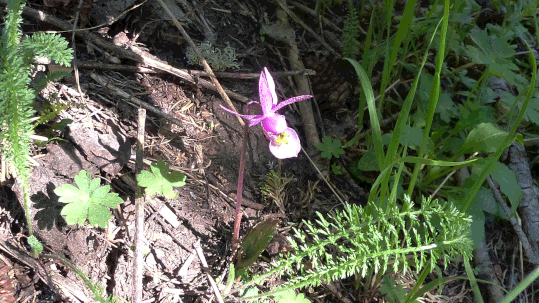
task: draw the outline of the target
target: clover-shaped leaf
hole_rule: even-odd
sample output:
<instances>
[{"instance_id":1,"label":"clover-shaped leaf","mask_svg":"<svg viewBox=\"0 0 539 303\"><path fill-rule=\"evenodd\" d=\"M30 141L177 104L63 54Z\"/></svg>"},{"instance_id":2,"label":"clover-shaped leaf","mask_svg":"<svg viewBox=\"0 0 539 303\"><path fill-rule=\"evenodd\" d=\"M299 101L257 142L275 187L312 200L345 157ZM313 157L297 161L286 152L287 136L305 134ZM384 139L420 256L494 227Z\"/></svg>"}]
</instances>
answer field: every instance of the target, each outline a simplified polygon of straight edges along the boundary
<instances>
[{"instance_id":1,"label":"clover-shaped leaf","mask_svg":"<svg viewBox=\"0 0 539 303\"><path fill-rule=\"evenodd\" d=\"M466 49L466 54L471 58L474 63L486 65L492 74L498 77L504 78L512 84L516 84L515 81L516 74L513 72L519 69L511 60L515 53L516 46L511 45L506 37L494 36L489 36L486 30L471 29L470 33L470 37L478 47L468 45Z\"/></svg>"},{"instance_id":2,"label":"clover-shaped leaf","mask_svg":"<svg viewBox=\"0 0 539 303\"><path fill-rule=\"evenodd\" d=\"M311 302L310 300L304 297L304 294L300 293L297 296L294 290L287 290L282 292L275 296L275 298L276 302L281 303L307 303Z\"/></svg>"},{"instance_id":3,"label":"clover-shaped leaf","mask_svg":"<svg viewBox=\"0 0 539 303\"><path fill-rule=\"evenodd\" d=\"M324 158L330 159L334 157L336 158L340 158L340 155L344 154L344 150L342 149L342 145L340 140L336 140L326 136L322 140L318 147L319 150L322 151L321 157Z\"/></svg>"},{"instance_id":4,"label":"clover-shaped leaf","mask_svg":"<svg viewBox=\"0 0 539 303\"><path fill-rule=\"evenodd\" d=\"M164 195L167 199L173 199L177 197L177 193L173 189L173 187L180 187L185 185L186 176L179 172L173 172L169 173L169 165L163 161L159 161L151 164L151 172L147 171L142 171L137 177L139 186L146 187L146 193L148 196L152 196L160 194Z\"/></svg>"},{"instance_id":5,"label":"clover-shaped leaf","mask_svg":"<svg viewBox=\"0 0 539 303\"><path fill-rule=\"evenodd\" d=\"M74 178L77 187L70 184L64 184L53 191L59 196L59 202L69 203L63 207L61 214L65 216L67 224L76 224L83 225L88 217L89 224L105 228L111 216L110 212L107 208L114 208L124 201L115 193L109 193L110 189L110 185L100 186L100 179L96 178L92 180L90 173L83 170Z\"/></svg>"}]
</instances>

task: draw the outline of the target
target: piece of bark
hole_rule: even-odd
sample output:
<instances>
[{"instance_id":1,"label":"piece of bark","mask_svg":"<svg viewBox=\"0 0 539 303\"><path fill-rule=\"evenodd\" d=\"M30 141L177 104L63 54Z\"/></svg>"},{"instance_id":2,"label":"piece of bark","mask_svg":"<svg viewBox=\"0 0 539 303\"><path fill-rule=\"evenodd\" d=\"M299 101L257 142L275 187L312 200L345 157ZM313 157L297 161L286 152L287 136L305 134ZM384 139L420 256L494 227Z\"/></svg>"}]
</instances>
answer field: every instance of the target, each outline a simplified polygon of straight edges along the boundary
<instances>
[{"instance_id":1,"label":"piece of bark","mask_svg":"<svg viewBox=\"0 0 539 303\"><path fill-rule=\"evenodd\" d=\"M67 137L76 144L83 153L88 161L96 165L99 169L105 171L110 177L115 177L130 159L131 151L131 143L118 131L112 130L113 133L109 133L99 134L94 128L82 123L72 123L68 126L69 130Z\"/></svg>"},{"instance_id":2,"label":"piece of bark","mask_svg":"<svg viewBox=\"0 0 539 303\"><path fill-rule=\"evenodd\" d=\"M521 214L523 229L527 236L534 251L537 253L539 246L539 203L538 199L539 193L539 189L534 184L532 175L529 166L526 154L524 147L517 143L513 143L509 148L508 167L515 173L518 183L522 190L522 198L519 204L518 209Z\"/></svg>"}]
</instances>

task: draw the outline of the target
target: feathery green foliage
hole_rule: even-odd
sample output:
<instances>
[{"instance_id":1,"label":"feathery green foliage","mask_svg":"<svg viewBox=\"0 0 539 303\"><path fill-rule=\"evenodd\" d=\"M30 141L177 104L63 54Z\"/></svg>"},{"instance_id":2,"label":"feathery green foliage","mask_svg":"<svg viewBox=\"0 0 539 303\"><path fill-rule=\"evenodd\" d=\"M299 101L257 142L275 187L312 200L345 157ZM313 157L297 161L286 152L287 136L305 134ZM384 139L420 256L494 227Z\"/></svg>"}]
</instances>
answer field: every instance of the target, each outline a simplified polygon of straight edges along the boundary
<instances>
[{"instance_id":1,"label":"feathery green foliage","mask_svg":"<svg viewBox=\"0 0 539 303\"><path fill-rule=\"evenodd\" d=\"M30 137L34 131L30 119L34 113L32 106L36 93L30 86L30 71L35 54L45 56L67 66L72 59L72 50L68 49L68 42L59 35L36 34L29 38L23 38L20 26L22 22L21 14L25 3L20 0L12 0L8 2L4 28L0 40L0 153L4 155L18 177L22 185L28 228L31 237L33 233L29 213L27 183L29 171L27 158L30 154Z\"/></svg>"},{"instance_id":2,"label":"feathery green foliage","mask_svg":"<svg viewBox=\"0 0 539 303\"><path fill-rule=\"evenodd\" d=\"M357 13L356 9L352 3L352 1L348 1L348 14L344 24L342 37L343 47L342 51L343 57L348 58L355 58L359 54L360 46L358 41L359 35L359 17Z\"/></svg>"},{"instance_id":3,"label":"feathery green foliage","mask_svg":"<svg viewBox=\"0 0 539 303\"><path fill-rule=\"evenodd\" d=\"M318 214L319 219L315 222L305 221L306 230L295 230L294 237L289 239L294 253L277 261L272 269L265 274L255 277L249 282L243 285L245 287L262 281L270 276L290 274L291 278L281 287L264 295L273 295L285 290L302 287L319 285L323 280L330 281L341 279L357 274L364 276L370 268L376 273L384 273L389 270L405 272L409 270L419 271L427 265L433 267L441 259L446 267L451 258L471 257L472 243L468 236L470 229L471 219L452 205L425 198L416 210L414 203L407 196L401 208L394 204L392 211L387 212L370 202L366 208L354 205L347 204L343 211L338 211L333 215Z\"/></svg>"},{"instance_id":4,"label":"feathery green foliage","mask_svg":"<svg viewBox=\"0 0 539 303\"><path fill-rule=\"evenodd\" d=\"M34 113L32 106L36 93L30 86L30 70L35 55L45 56L63 65L68 65L72 58L72 50L68 48L68 42L59 35L39 33L32 36L23 38L20 26L22 20L21 15L25 2L18 0L8 2L8 13L5 19L5 24L0 41L0 138L2 142L0 151L14 167L17 174L23 181L27 179L28 172L27 157L30 153L29 146L33 127L30 120Z\"/></svg>"}]
</instances>

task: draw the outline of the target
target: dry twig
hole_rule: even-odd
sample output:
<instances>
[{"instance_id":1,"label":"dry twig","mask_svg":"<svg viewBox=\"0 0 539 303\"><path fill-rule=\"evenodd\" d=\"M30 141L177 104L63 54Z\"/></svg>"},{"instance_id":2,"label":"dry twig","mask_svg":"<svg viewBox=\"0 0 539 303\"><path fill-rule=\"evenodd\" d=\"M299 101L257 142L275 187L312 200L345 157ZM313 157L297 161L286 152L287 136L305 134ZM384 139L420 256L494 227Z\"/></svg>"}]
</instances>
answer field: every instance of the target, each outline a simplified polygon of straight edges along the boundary
<instances>
[{"instance_id":1,"label":"dry twig","mask_svg":"<svg viewBox=\"0 0 539 303\"><path fill-rule=\"evenodd\" d=\"M504 212L509 220L523 247L527 257L529 261L535 264L539 264L539 257L536 252L534 252L526 235L523 231L516 217L512 215L512 211L504 200L498 186L491 177L492 176L488 175L486 180L493 193L495 198L499 205L503 208Z\"/></svg>"},{"instance_id":2,"label":"dry twig","mask_svg":"<svg viewBox=\"0 0 539 303\"><path fill-rule=\"evenodd\" d=\"M205 258L201 247L199 242L195 242L193 245L202 264L203 270L206 274L212 288L217 298L218 302L223 303L225 303L224 302L217 286L213 278L210 274L208 270L208 265Z\"/></svg>"},{"instance_id":3,"label":"dry twig","mask_svg":"<svg viewBox=\"0 0 539 303\"><path fill-rule=\"evenodd\" d=\"M142 294L143 286L142 282L143 268L143 251L142 253L144 238L144 197L142 193L142 190L137 183L135 194L136 192L135 205L135 232L134 247L135 245L134 258L133 280L134 287L133 302L138 303L142 302ZM145 109L139 109L138 114L137 146L136 153L135 174L138 175L141 171L143 166L145 129L146 111Z\"/></svg>"}]
</instances>

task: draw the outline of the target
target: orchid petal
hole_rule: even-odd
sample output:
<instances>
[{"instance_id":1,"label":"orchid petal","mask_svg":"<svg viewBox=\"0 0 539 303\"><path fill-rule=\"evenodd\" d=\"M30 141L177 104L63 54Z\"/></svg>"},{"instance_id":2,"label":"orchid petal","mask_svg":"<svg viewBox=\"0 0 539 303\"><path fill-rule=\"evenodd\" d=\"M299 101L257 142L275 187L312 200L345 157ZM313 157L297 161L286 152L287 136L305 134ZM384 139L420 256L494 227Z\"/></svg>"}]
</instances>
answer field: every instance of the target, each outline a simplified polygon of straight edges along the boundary
<instances>
[{"instance_id":1,"label":"orchid petal","mask_svg":"<svg viewBox=\"0 0 539 303\"><path fill-rule=\"evenodd\" d=\"M269 148L270 150L275 157L279 159L284 159L288 158L297 157L301 149L301 144L298 136L296 132L291 128L287 128L284 132L275 136L271 136L274 138L270 141ZM285 137L283 138L283 133ZM281 139L278 137L281 136Z\"/></svg>"},{"instance_id":2,"label":"orchid petal","mask_svg":"<svg viewBox=\"0 0 539 303\"><path fill-rule=\"evenodd\" d=\"M220 104L221 108L230 113L243 118L250 121L250 125L248 126L253 126L259 124L265 117L262 115L244 115L240 114L228 109Z\"/></svg>"},{"instance_id":3,"label":"orchid petal","mask_svg":"<svg viewBox=\"0 0 539 303\"><path fill-rule=\"evenodd\" d=\"M262 123L264 130L265 130L274 134L279 134L283 132L288 128L287 126L285 117L282 115L276 114L272 114L267 116L263 119Z\"/></svg>"},{"instance_id":4,"label":"orchid petal","mask_svg":"<svg viewBox=\"0 0 539 303\"><path fill-rule=\"evenodd\" d=\"M266 115L272 112L272 106L277 103L277 98L275 90L275 84L272 77L268 71L265 67L264 70L261 74L259 82L259 88L260 102L262 109L263 114Z\"/></svg>"},{"instance_id":5,"label":"orchid petal","mask_svg":"<svg viewBox=\"0 0 539 303\"><path fill-rule=\"evenodd\" d=\"M303 101L312 97L311 95L300 95L302 96L297 96L284 101L275 106L271 109L274 113L275 112L285 106L293 103Z\"/></svg>"}]
</instances>

